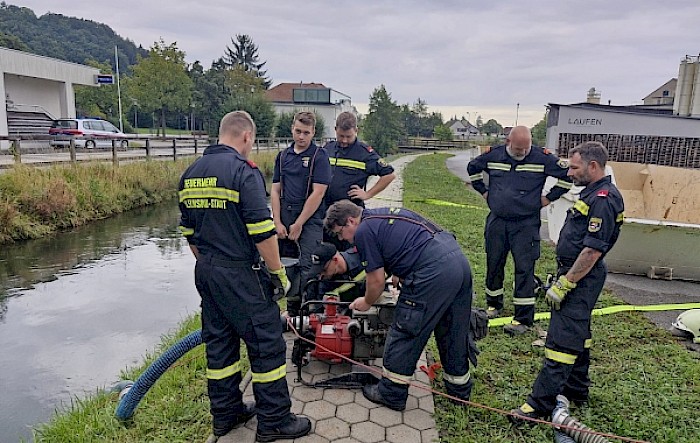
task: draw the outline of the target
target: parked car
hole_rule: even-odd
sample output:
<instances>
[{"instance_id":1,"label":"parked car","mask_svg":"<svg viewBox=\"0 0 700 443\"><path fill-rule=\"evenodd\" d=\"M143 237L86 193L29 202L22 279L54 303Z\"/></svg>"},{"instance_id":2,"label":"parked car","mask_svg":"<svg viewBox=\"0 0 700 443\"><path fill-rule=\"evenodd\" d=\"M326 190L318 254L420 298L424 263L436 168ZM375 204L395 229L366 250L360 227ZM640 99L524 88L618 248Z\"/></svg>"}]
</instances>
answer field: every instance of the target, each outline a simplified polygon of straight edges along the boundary
<instances>
[{"instance_id":1,"label":"parked car","mask_svg":"<svg viewBox=\"0 0 700 443\"><path fill-rule=\"evenodd\" d=\"M128 141L125 134L109 122L101 119L58 119L53 122L52 126L49 130L49 134L54 136L50 143L53 146L63 147L69 146L71 137L75 138L75 147L91 149L97 147L112 147L112 140L117 140L118 145L122 148L128 148Z\"/></svg>"}]
</instances>

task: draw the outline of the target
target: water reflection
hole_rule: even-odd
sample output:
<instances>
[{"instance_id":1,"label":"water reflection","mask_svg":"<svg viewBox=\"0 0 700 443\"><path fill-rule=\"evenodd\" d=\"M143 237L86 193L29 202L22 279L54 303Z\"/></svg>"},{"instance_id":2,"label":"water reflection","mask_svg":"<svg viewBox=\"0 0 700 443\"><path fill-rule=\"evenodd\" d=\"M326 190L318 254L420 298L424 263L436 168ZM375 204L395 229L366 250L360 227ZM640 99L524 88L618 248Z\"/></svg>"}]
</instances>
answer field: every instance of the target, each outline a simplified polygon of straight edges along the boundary
<instances>
[{"instance_id":1,"label":"water reflection","mask_svg":"<svg viewBox=\"0 0 700 443\"><path fill-rule=\"evenodd\" d=\"M19 295L23 291L33 289L36 284L54 281L60 275L82 267L89 263L144 243L152 239L164 256L181 249L181 237L177 229L177 211L173 209L175 202L171 202L139 209L104 220L98 221L76 229L40 239L4 245L0 249L0 323L6 315L8 297Z\"/></svg>"},{"instance_id":2,"label":"water reflection","mask_svg":"<svg viewBox=\"0 0 700 443\"><path fill-rule=\"evenodd\" d=\"M199 309L199 300L193 281L194 260L185 240L177 232L178 212L176 202L169 203L128 213L53 237L0 247L0 361L0 442L16 442L23 438L29 441L31 426L50 420L54 410L115 381L122 369L140 364L144 355L154 350L162 335L176 328L179 322Z\"/></svg>"}]
</instances>

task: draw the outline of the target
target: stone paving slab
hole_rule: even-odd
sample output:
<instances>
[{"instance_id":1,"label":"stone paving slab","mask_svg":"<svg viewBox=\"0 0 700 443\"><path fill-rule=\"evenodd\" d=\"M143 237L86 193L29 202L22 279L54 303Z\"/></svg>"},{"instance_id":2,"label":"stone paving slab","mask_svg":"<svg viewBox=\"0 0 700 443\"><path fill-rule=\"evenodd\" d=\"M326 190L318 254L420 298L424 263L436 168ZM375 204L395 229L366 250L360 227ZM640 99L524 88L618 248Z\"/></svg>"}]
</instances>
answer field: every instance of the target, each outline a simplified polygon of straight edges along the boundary
<instances>
[{"instance_id":1,"label":"stone paving slab","mask_svg":"<svg viewBox=\"0 0 700 443\"><path fill-rule=\"evenodd\" d=\"M312 434L293 441L298 443L327 442L394 442L399 443L436 441L438 436L433 415L434 409L428 376L418 368L427 364L424 353L419 361L414 376L416 385L423 385L425 390L411 385L405 411L395 411L373 403L364 398L360 389L317 388L306 385L297 379L297 369L292 363L288 353L287 364L287 380L292 401L292 412L308 417L312 423ZM350 364L332 364L315 360L302 369L302 376L307 383L329 378L350 370ZM254 442L257 420L254 418L245 425L218 439L218 443L237 443ZM244 391L244 401L253 401L252 383L248 383ZM292 333L285 333L288 350L292 348L295 337ZM381 359L377 359L374 367L381 372Z\"/></svg>"}]
</instances>

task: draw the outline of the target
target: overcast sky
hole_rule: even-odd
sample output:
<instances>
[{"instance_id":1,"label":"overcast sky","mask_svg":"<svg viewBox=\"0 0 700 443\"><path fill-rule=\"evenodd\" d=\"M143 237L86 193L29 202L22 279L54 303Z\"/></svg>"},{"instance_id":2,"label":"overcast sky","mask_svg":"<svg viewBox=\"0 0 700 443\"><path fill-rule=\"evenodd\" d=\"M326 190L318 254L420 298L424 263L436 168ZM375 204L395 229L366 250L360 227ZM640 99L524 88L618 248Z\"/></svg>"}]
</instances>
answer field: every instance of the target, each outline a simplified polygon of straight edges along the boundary
<instances>
[{"instance_id":1,"label":"overcast sky","mask_svg":"<svg viewBox=\"0 0 700 443\"><path fill-rule=\"evenodd\" d=\"M5 0L11 4L29 7L39 16L51 12L107 23L119 35L149 49L161 36L166 43L176 42L190 63L199 60L208 70L213 60L221 56L235 34L249 34L259 48L259 54L275 84L282 82L317 82L347 94L363 113L373 90L383 83L398 104L413 103L420 97L446 118L463 115L474 121L478 112L485 119L495 118L504 126L514 125L519 102L518 122L531 125L540 120L548 103L571 103L584 101L589 88L594 87L602 93L602 102L617 105L635 104L678 73L680 58L700 53L700 0L594 0L580 1L558 0L420 0L293 1L235 0L123 0L104 2L89 0Z\"/></svg>"}]
</instances>

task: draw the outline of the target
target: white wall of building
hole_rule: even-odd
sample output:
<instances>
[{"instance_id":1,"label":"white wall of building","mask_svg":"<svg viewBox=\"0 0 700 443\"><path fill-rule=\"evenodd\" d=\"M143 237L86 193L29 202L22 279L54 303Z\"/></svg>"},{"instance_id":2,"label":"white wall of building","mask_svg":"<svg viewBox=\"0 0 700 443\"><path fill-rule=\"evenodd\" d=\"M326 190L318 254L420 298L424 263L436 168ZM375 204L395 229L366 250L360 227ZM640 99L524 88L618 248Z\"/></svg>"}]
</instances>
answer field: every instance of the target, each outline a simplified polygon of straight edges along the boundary
<instances>
[{"instance_id":1,"label":"white wall of building","mask_svg":"<svg viewBox=\"0 0 700 443\"><path fill-rule=\"evenodd\" d=\"M357 111L354 106L350 105L344 102L333 105L319 105L287 103L273 103L275 110L278 114L302 111L310 111L323 118L325 125L324 130L324 134L316 134L316 138L335 138L335 122L338 115L343 112L352 112L357 116Z\"/></svg>"},{"instance_id":2,"label":"white wall of building","mask_svg":"<svg viewBox=\"0 0 700 443\"><path fill-rule=\"evenodd\" d=\"M0 92L6 101L6 106L0 106L0 136L8 136L7 108L9 104L43 107L56 118L65 117L75 117L75 107L74 84L95 86L95 76L100 73L98 69L82 65L0 47ZM3 143L1 147L6 148L7 143Z\"/></svg>"},{"instance_id":3,"label":"white wall of building","mask_svg":"<svg viewBox=\"0 0 700 443\"><path fill-rule=\"evenodd\" d=\"M11 101L16 106L40 106L50 113L54 118L65 117L75 117L75 110L74 99L70 110L70 105L63 103L66 92L63 90L65 83L35 78L9 74L5 74L6 99ZM65 112L68 113L72 110L73 115L61 115Z\"/></svg>"}]
</instances>

